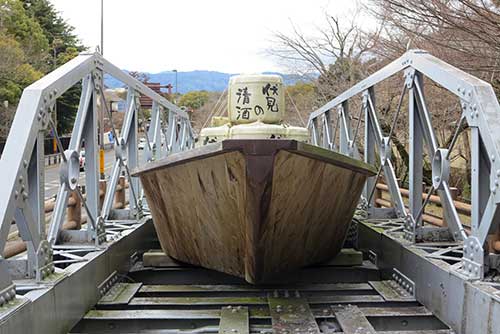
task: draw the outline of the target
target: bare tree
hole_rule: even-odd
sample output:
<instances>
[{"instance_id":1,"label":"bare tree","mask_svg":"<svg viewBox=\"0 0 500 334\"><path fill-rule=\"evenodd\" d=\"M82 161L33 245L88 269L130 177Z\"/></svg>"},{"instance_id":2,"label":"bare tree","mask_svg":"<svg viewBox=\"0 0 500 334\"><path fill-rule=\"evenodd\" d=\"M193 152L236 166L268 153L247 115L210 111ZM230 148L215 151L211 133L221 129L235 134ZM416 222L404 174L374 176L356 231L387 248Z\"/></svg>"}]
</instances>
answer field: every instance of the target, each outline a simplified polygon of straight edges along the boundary
<instances>
[{"instance_id":1,"label":"bare tree","mask_svg":"<svg viewBox=\"0 0 500 334\"><path fill-rule=\"evenodd\" d=\"M149 82L150 78L149 74L143 72L135 71L130 71L129 74L131 76L144 83L145 83Z\"/></svg>"},{"instance_id":2,"label":"bare tree","mask_svg":"<svg viewBox=\"0 0 500 334\"><path fill-rule=\"evenodd\" d=\"M471 72L494 85L498 85L497 74L500 69L500 1L496 0L415 0L411 1L401 0L374 0L371 6L367 6L368 10L380 20L386 23L384 38L378 50L379 55L392 57L394 53L400 54L410 42L412 48L422 48L466 71Z\"/></svg>"},{"instance_id":3,"label":"bare tree","mask_svg":"<svg viewBox=\"0 0 500 334\"><path fill-rule=\"evenodd\" d=\"M324 24L316 29L316 33L312 35L306 35L292 23L292 35L279 32L274 33L275 40L272 48L267 52L288 64L294 66L295 72L309 73L314 71L319 77L317 87L323 102L334 97L367 74L369 69L366 57L377 42L380 30L368 33L360 29L359 18L360 11L356 10L352 16L344 19L325 13Z\"/></svg>"}]
</instances>

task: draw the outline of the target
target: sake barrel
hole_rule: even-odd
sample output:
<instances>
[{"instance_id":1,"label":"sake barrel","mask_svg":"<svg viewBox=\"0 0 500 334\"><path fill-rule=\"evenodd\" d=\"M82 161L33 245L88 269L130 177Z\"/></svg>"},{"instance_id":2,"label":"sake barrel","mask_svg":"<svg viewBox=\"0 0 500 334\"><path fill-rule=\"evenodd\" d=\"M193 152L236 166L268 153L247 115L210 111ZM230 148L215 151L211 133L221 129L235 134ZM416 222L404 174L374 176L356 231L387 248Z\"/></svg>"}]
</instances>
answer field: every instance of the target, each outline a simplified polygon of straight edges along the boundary
<instances>
[{"instance_id":1,"label":"sake barrel","mask_svg":"<svg viewBox=\"0 0 500 334\"><path fill-rule=\"evenodd\" d=\"M283 125L279 124L268 124L260 122L256 122L249 124L241 124L231 127L230 134L230 139L278 139L285 138L287 129Z\"/></svg>"},{"instance_id":2,"label":"sake barrel","mask_svg":"<svg viewBox=\"0 0 500 334\"><path fill-rule=\"evenodd\" d=\"M232 124L241 124L252 123L258 121L270 124L277 124L282 122L284 118L285 106L283 81L281 77L277 75L268 75L260 74L258 75L238 75L230 78L228 92L228 112L230 120Z\"/></svg>"}]
</instances>

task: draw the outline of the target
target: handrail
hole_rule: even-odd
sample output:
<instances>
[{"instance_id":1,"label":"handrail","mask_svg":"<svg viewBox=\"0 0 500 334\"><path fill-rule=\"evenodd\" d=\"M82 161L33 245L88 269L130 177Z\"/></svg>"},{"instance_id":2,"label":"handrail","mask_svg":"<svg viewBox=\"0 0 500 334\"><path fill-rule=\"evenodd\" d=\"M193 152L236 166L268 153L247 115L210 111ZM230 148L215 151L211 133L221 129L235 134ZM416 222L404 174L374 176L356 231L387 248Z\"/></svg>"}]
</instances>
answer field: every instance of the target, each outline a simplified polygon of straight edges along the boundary
<instances>
[{"instance_id":1,"label":"handrail","mask_svg":"<svg viewBox=\"0 0 500 334\"><path fill-rule=\"evenodd\" d=\"M52 259L52 249L55 244L64 242L59 237L65 221L66 210L70 194L75 193L81 200L89 222L83 230L64 232L65 238L98 245L106 242L106 227L114 222L107 222L113 211L113 199L122 173L126 177L129 185L130 215L140 217L145 201L138 178L132 177L130 170L150 161L175 152L192 148L195 140L188 113L124 72L97 53L81 54L29 86L23 91L0 162L0 172L2 176L2 186L0 190L0 250L2 254L11 228L11 222L15 221L21 237L27 245L26 259L0 259L0 306L14 297L9 293L12 282L8 267L26 268L25 277L41 281L55 269ZM53 210L52 219L46 232L44 200L44 168L44 135L49 128L56 134L59 151L63 150L52 119L56 100L80 81L82 85L82 91L69 146L61 156L60 173L60 184ZM110 117L104 95L103 80L105 74L111 75L125 84L128 90L127 105L124 124L119 134L113 126L115 159L103 200L100 195L98 127L103 127L104 116ZM144 117L138 97L142 94L153 100L152 120L148 123L153 139L145 148L144 158L139 162L138 147L139 119ZM79 155L84 140L86 155L85 179L86 197L82 195L79 185ZM10 264L6 262L26 261L27 265Z\"/></svg>"},{"instance_id":2,"label":"handrail","mask_svg":"<svg viewBox=\"0 0 500 334\"><path fill-rule=\"evenodd\" d=\"M358 158L362 155L365 162L373 164L378 163L380 167L378 175L368 180L363 196L369 211L374 215L376 211L373 195L379 175L383 175L389 191L394 215L405 219L404 238L415 243L417 235L423 233L422 215L425 207L435 190L441 201L450 233L455 240L462 240L473 247L474 251L471 257L463 257L461 271L472 278L482 278L484 266L483 247L489 234L498 228L499 223L497 217L500 210L500 122L500 106L492 86L484 81L450 65L422 50L410 50L397 59L344 92L311 114L308 123L310 130L312 143ZM390 136L386 136L380 127L376 110L374 86L399 73L403 73L404 81L400 102L408 92L409 135L409 211L408 213L399 190L391 159L392 145ZM471 160L472 164L471 197L471 229L470 234L466 232L455 207L449 185L450 161L450 153L456 142L460 128L465 121L471 132ZM423 81L424 77L436 83L457 97L462 109L462 115L457 124L454 137L449 147L438 147L432 123L431 112L426 105ZM350 123L349 100L360 94L363 101L362 108L364 123L363 153L358 149L357 142ZM421 196L423 176L422 159L424 147L431 158L433 184L424 201ZM337 113L339 122L332 124L332 113ZM338 144L336 138L332 138L331 133L339 133ZM397 120L401 104L393 117ZM335 132L334 127L340 130Z\"/></svg>"}]
</instances>

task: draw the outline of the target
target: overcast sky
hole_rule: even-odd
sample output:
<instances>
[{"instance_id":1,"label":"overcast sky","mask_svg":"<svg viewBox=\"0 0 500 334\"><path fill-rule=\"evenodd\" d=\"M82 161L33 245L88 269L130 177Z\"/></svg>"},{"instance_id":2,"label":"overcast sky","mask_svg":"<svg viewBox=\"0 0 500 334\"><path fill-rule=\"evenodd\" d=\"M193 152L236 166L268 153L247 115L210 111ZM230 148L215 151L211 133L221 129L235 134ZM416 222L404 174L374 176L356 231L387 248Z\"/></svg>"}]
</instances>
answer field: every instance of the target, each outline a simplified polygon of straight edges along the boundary
<instances>
[{"instance_id":1,"label":"overcast sky","mask_svg":"<svg viewBox=\"0 0 500 334\"><path fill-rule=\"evenodd\" d=\"M176 69L180 71L199 70L212 70L232 73L274 71L284 70L276 60L265 54L274 31L288 32L291 28L291 20L305 32L312 31L324 22L324 12L339 15L353 10L356 2L352 0L249 0L245 1L217 0L208 1L182 0L177 1L159 0L104 0L105 27L104 32L104 56L116 65L124 69L151 72L158 72ZM75 29L82 42L93 50L100 42L100 0L50 0L61 14Z\"/></svg>"}]
</instances>

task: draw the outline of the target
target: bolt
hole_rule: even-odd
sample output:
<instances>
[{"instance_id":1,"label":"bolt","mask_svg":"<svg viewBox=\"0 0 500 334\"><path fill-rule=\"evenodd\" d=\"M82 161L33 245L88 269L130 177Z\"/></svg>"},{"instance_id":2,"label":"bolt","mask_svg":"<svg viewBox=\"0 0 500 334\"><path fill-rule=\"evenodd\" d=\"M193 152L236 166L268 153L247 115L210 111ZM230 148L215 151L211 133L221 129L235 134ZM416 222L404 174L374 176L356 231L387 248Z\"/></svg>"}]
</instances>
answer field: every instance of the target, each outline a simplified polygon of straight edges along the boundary
<instances>
[{"instance_id":1,"label":"bolt","mask_svg":"<svg viewBox=\"0 0 500 334\"><path fill-rule=\"evenodd\" d=\"M77 180L74 176L72 179L71 177L71 183L73 183L73 184L77 182Z\"/></svg>"}]
</instances>

